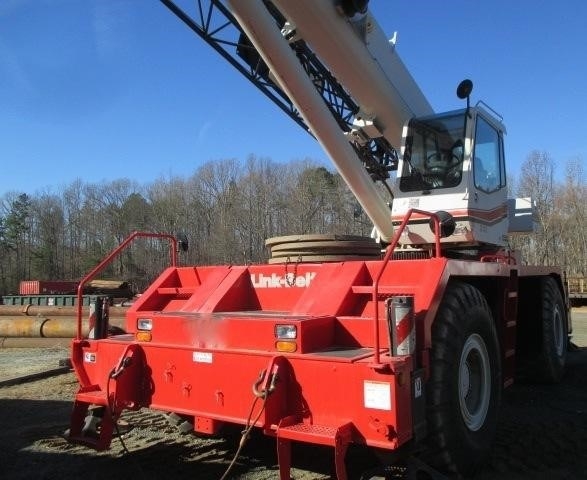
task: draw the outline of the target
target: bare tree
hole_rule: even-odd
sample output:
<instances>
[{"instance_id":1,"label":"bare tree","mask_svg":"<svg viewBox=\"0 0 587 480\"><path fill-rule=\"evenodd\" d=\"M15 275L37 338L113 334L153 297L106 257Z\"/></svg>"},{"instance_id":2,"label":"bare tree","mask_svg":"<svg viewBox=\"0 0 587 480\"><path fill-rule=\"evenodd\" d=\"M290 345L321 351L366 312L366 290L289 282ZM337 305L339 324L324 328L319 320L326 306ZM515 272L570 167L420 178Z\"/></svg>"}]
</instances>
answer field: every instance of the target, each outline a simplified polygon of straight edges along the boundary
<instances>
[{"instance_id":1,"label":"bare tree","mask_svg":"<svg viewBox=\"0 0 587 480\"><path fill-rule=\"evenodd\" d=\"M532 151L521 166L521 176L518 189L518 195L532 198L537 204L537 218L540 229L530 240L524 252L530 263L541 265L552 265L556 263L557 237L557 220L555 216L555 200L554 163L547 152Z\"/></svg>"},{"instance_id":2,"label":"bare tree","mask_svg":"<svg viewBox=\"0 0 587 480\"><path fill-rule=\"evenodd\" d=\"M587 188L581 159L577 158L567 162L565 178L565 183L560 194L561 198L560 204L561 228L560 232L563 239L562 244L567 270L570 275L583 276L587 275Z\"/></svg>"},{"instance_id":3,"label":"bare tree","mask_svg":"<svg viewBox=\"0 0 587 480\"><path fill-rule=\"evenodd\" d=\"M34 220L31 223L31 232L33 240L32 251L34 269L30 277L42 279L63 279L65 272L64 257L62 253L64 249L64 241L65 221L62 200L57 194L44 193L35 197L31 203L31 215Z\"/></svg>"}]
</instances>

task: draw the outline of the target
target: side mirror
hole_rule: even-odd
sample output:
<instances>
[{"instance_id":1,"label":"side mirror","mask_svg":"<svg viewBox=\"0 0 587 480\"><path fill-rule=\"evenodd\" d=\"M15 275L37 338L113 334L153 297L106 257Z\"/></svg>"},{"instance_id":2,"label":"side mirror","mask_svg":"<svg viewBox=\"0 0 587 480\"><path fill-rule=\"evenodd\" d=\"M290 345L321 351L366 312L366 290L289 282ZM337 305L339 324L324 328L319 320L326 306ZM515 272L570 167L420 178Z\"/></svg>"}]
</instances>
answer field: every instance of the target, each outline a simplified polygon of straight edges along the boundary
<instances>
[{"instance_id":1,"label":"side mirror","mask_svg":"<svg viewBox=\"0 0 587 480\"><path fill-rule=\"evenodd\" d=\"M473 89L473 83L470 79L466 79L462 81L461 81L457 89L457 94L458 98L463 99L468 99Z\"/></svg>"},{"instance_id":2,"label":"side mirror","mask_svg":"<svg viewBox=\"0 0 587 480\"><path fill-rule=\"evenodd\" d=\"M467 100L467 105L466 109L467 113L467 117L469 117L470 101L470 95L473 89L473 83L470 79L466 79L461 81L457 88L457 94L458 98Z\"/></svg>"}]
</instances>

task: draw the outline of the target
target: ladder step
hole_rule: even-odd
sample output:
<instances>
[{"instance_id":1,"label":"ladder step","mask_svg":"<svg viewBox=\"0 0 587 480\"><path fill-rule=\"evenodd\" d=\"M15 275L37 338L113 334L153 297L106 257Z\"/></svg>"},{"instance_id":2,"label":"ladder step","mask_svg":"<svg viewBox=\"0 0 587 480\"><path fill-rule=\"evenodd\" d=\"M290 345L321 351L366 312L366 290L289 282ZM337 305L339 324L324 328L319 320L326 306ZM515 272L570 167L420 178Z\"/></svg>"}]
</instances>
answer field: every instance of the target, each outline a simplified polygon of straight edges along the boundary
<instances>
[{"instance_id":1,"label":"ladder step","mask_svg":"<svg viewBox=\"0 0 587 480\"><path fill-rule=\"evenodd\" d=\"M67 437L68 441L77 444L81 444L99 451L107 449L110 445L113 433L114 425L113 420L105 408L101 407L91 409L88 402L79 400L77 397L72 412L70 428Z\"/></svg>"},{"instance_id":2,"label":"ladder step","mask_svg":"<svg viewBox=\"0 0 587 480\"><path fill-rule=\"evenodd\" d=\"M97 431L82 431L75 435L70 434L67 438L68 441L72 443L83 445L98 451L103 451L109 448L112 440L114 425L110 419L103 419Z\"/></svg>"},{"instance_id":3,"label":"ladder step","mask_svg":"<svg viewBox=\"0 0 587 480\"><path fill-rule=\"evenodd\" d=\"M77 436L70 436L66 439L71 443L85 446L93 449L99 451L105 450L108 447L103 445L104 441L98 436L97 437L93 437L85 435L81 435Z\"/></svg>"},{"instance_id":4,"label":"ladder step","mask_svg":"<svg viewBox=\"0 0 587 480\"><path fill-rule=\"evenodd\" d=\"M108 405L107 397L105 392L101 390L93 390L95 391L81 392L76 393L76 400L80 402L91 404L106 406Z\"/></svg>"},{"instance_id":5,"label":"ladder step","mask_svg":"<svg viewBox=\"0 0 587 480\"><path fill-rule=\"evenodd\" d=\"M337 442L337 436L340 436L342 430L346 430L347 426L338 427L334 427L318 425L312 425L304 423L297 423L292 425L279 427L277 434L277 438L330 446L335 446Z\"/></svg>"},{"instance_id":6,"label":"ladder step","mask_svg":"<svg viewBox=\"0 0 587 480\"><path fill-rule=\"evenodd\" d=\"M334 452L336 476L339 480L348 480L345 462L345 457L348 446L352 440L353 428L352 422L336 427L317 425L311 425L302 422L287 424L293 420L292 416L282 420L282 421L276 432L278 448L278 460L279 464L280 480L289 480L291 477L290 473L291 465L291 442L296 441L334 447Z\"/></svg>"}]
</instances>

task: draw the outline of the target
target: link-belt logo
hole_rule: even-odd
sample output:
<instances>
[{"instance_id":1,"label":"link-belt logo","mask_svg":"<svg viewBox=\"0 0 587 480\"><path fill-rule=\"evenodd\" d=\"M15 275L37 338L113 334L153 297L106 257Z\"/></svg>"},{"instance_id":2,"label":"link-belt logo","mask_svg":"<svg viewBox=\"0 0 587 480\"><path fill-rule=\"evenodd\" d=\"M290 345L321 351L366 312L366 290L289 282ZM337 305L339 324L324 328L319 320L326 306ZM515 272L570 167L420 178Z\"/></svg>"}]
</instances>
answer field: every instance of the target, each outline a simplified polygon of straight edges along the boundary
<instances>
[{"instance_id":1,"label":"link-belt logo","mask_svg":"<svg viewBox=\"0 0 587 480\"><path fill-rule=\"evenodd\" d=\"M317 272L308 272L302 275L292 273L288 273L282 276L274 273L270 275L258 274L251 274L251 280L254 288L277 288L300 287L302 288L309 287Z\"/></svg>"}]
</instances>

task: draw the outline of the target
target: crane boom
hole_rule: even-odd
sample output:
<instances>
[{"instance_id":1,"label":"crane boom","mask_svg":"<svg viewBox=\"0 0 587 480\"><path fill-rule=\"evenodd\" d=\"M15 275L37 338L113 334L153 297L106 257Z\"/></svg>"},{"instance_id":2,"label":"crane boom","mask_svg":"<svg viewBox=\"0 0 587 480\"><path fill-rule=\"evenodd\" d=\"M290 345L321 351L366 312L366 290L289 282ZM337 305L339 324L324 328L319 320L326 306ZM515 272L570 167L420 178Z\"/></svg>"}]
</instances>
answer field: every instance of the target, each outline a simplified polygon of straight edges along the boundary
<instances>
[{"instance_id":1,"label":"crane boom","mask_svg":"<svg viewBox=\"0 0 587 480\"><path fill-rule=\"evenodd\" d=\"M383 240L390 241L393 235L393 225L389 209L366 170L362 166L360 159L346 136L330 113L316 89L268 11L261 0L244 2L236 1L229 1L230 8L248 37L269 67L278 84L293 102L315 136L328 154L349 187L375 226Z\"/></svg>"},{"instance_id":2,"label":"crane boom","mask_svg":"<svg viewBox=\"0 0 587 480\"><path fill-rule=\"evenodd\" d=\"M304 0L274 0L274 3L295 28L297 34L307 42L360 106L360 111L356 118L356 126L369 122L373 133L368 136L383 135L391 145L399 146L401 142L401 135L404 124L413 117L433 114L433 109L395 51L390 45L378 24L368 11L362 14L358 13L349 18L336 8L337 2L330 0L326 1Z\"/></svg>"},{"instance_id":3,"label":"crane boom","mask_svg":"<svg viewBox=\"0 0 587 480\"><path fill-rule=\"evenodd\" d=\"M503 155L491 156L492 172L481 178L483 157L488 155L487 143L495 146L493 152L502 152L504 125L481 105L455 113L434 113L429 103L368 9L369 0L196 0L196 13L190 17L171 0L160 0L164 4L302 127L318 140L376 228L379 238L386 242L392 238L393 228L412 206L443 210L460 219L453 234L442 240L458 247L485 244L502 246L508 227ZM410 224L411 234L401 239L404 245L430 245L435 234L418 219ZM476 134L477 113L492 125L493 136L471 140ZM381 181L391 198L386 200L371 181ZM400 169L393 186L388 183L390 171ZM496 185L486 178L500 177Z\"/></svg>"},{"instance_id":4,"label":"crane boom","mask_svg":"<svg viewBox=\"0 0 587 480\"><path fill-rule=\"evenodd\" d=\"M197 0L197 14L190 16L171 0L160 0L175 14L235 67L297 123L316 137L371 220L383 240L390 240L393 231L388 204L371 181L381 181L390 192L386 182L390 171L397 168L402 127L410 117L432 113L431 107L377 24L368 12L347 18L334 0L315 2L266 1L236 2L213 0ZM271 30L271 44L259 38L260 15L267 32ZM268 60L268 49L280 50L280 54ZM294 76L282 73L292 69L297 72ZM295 89L291 85L296 77L299 81Z\"/></svg>"}]
</instances>

